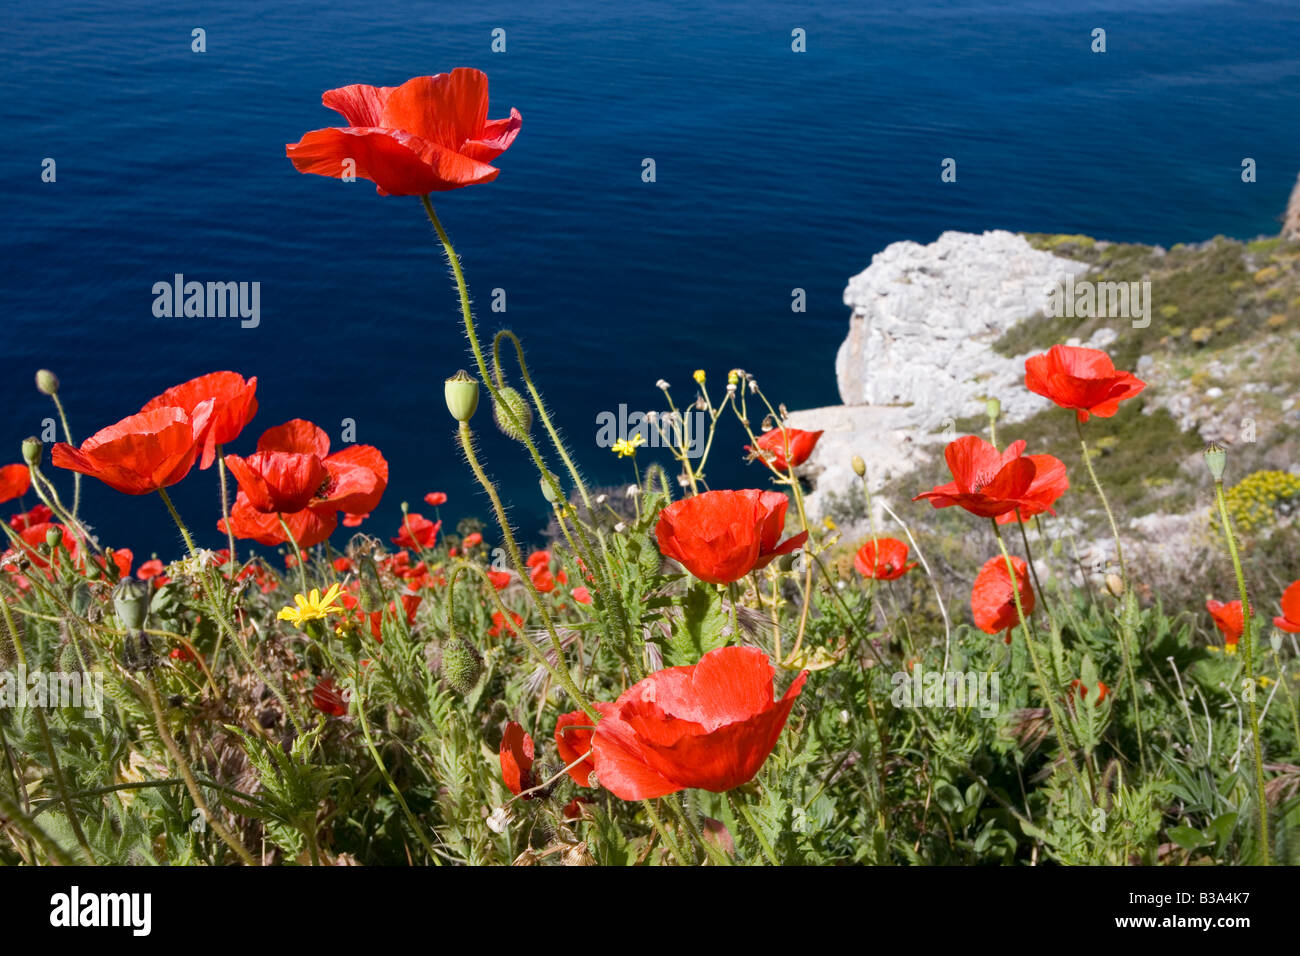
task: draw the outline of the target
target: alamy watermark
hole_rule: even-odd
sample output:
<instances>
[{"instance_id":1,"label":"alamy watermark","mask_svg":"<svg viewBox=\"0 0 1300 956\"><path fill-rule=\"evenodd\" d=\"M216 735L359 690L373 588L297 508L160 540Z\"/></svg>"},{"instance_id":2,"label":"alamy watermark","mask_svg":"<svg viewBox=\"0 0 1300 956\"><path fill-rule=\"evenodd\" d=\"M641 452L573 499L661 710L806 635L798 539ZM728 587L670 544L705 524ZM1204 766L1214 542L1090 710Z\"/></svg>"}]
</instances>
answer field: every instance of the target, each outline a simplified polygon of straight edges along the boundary
<instances>
[{"instance_id":1,"label":"alamy watermark","mask_svg":"<svg viewBox=\"0 0 1300 956\"><path fill-rule=\"evenodd\" d=\"M153 313L155 317L164 318L196 317L201 318L239 317L241 328L256 328L260 323L260 281L201 282L185 280L184 274L176 273L171 282L161 281L154 283L151 291L154 296Z\"/></svg>"},{"instance_id":2,"label":"alamy watermark","mask_svg":"<svg viewBox=\"0 0 1300 956\"><path fill-rule=\"evenodd\" d=\"M982 717L991 718L999 714L1000 698L1000 675L995 672L962 672L926 671L917 666L909 672L899 671L891 675L892 684L891 701L895 707L936 707L977 709Z\"/></svg>"},{"instance_id":3,"label":"alamy watermark","mask_svg":"<svg viewBox=\"0 0 1300 956\"><path fill-rule=\"evenodd\" d=\"M654 448L667 447L685 450L686 458L699 459L703 455L708 429L707 413L699 409L689 409L684 416L676 410L667 412L628 410L627 404L619 404L617 412L603 411L597 414L595 421L597 427L596 446L603 448L613 448L617 445Z\"/></svg>"},{"instance_id":4,"label":"alamy watermark","mask_svg":"<svg viewBox=\"0 0 1300 956\"><path fill-rule=\"evenodd\" d=\"M23 666L13 670L0 670L0 707L18 710L27 708L58 709L81 709L86 718L102 717L104 696L104 675L96 672L28 671Z\"/></svg>"},{"instance_id":5,"label":"alamy watermark","mask_svg":"<svg viewBox=\"0 0 1300 956\"><path fill-rule=\"evenodd\" d=\"M1053 318L1116 318L1131 319L1133 328L1139 329L1148 328L1151 320L1151 280L1123 282L1113 281L1096 282L1089 280L1075 280L1073 273L1066 275L1064 282L1056 282L1049 285L1044 290L1048 298L1045 314Z\"/></svg>"}]
</instances>

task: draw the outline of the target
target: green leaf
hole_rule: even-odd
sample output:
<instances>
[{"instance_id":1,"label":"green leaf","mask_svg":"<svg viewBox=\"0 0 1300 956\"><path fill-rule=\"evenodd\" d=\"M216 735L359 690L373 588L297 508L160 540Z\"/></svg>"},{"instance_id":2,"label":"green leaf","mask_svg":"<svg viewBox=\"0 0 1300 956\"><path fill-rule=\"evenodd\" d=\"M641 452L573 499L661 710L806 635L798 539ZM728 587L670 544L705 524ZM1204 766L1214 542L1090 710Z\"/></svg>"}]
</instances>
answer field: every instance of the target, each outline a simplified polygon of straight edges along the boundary
<instances>
[{"instance_id":1,"label":"green leaf","mask_svg":"<svg viewBox=\"0 0 1300 956\"><path fill-rule=\"evenodd\" d=\"M674 624L671 637L665 652L665 662L671 666L682 666L696 663L704 653L723 646L726 642L722 632L726 622L720 597L714 587L702 582L695 582L681 600L682 615Z\"/></svg>"},{"instance_id":2,"label":"green leaf","mask_svg":"<svg viewBox=\"0 0 1300 956\"><path fill-rule=\"evenodd\" d=\"M1169 838L1182 847L1190 851L1206 845L1210 842L1200 830L1184 826L1169 828L1168 833Z\"/></svg>"}]
</instances>

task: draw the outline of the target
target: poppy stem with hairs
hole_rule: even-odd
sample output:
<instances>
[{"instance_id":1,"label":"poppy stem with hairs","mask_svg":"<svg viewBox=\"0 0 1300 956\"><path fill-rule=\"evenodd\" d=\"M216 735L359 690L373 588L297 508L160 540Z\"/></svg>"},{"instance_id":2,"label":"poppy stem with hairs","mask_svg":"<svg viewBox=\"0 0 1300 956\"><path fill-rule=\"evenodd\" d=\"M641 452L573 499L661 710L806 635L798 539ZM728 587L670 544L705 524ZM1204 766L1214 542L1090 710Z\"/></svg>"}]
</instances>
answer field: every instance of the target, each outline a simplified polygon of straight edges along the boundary
<instances>
[{"instance_id":1,"label":"poppy stem with hairs","mask_svg":"<svg viewBox=\"0 0 1300 956\"><path fill-rule=\"evenodd\" d=\"M444 864L441 858L425 834L423 828L409 807L401 791L389 773L374 743L365 713L365 696L362 694L359 683L356 687L357 697L357 711L365 742L378 770L397 800L409 824L434 864L440 866Z\"/></svg>"},{"instance_id":2,"label":"poppy stem with hairs","mask_svg":"<svg viewBox=\"0 0 1300 956\"><path fill-rule=\"evenodd\" d=\"M772 866L780 866L780 862L776 856L774 850L759 826L751 810L743 800L737 798L733 791L728 791L727 796L733 809L746 823L755 836L764 856Z\"/></svg>"},{"instance_id":3,"label":"poppy stem with hairs","mask_svg":"<svg viewBox=\"0 0 1300 956\"><path fill-rule=\"evenodd\" d=\"M670 833L657 813L652 800L642 800L642 805L654 828L670 852L682 866L693 866L694 862L687 857Z\"/></svg>"},{"instance_id":4,"label":"poppy stem with hairs","mask_svg":"<svg viewBox=\"0 0 1300 956\"><path fill-rule=\"evenodd\" d=\"M525 565L497 490L479 463L473 444L473 436L467 421L460 421L459 434L461 448L477 479L488 495L514 567L518 571L549 636L557 660L554 671L561 683L588 716L594 721L599 720L599 714L574 680L565 661L563 646L531 575L523 572Z\"/></svg>"},{"instance_id":5,"label":"poppy stem with hairs","mask_svg":"<svg viewBox=\"0 0 1300 956\"><path fill-rule=\"evenodd\" d=\"M1242 566L1227 508L1222 479L1221 475L1215 477L1215 492L1217 504L1237 582L1243 617L1243 642L1244 668L1249 687L1248 704L1255 769L1255 786L1259 817L1261 858L1264 866L1270 865L1269 829L1260 737L1258 709L1255 691L1257 684L1254 672L1254 654L1256 642L1257 627L1250 603Z\"/></svg>"},{"instance_id":6,"label":"poppy stem with hairs","mask_svg":"<svg viewBox=\"0 0 1300 956\"><path fill-rule=\"evenodd\" d=\"M1128 574L1117 524L1109 502L1092 463L1082 424L1076 412L1075 423L1084 464L1105 511L1112 531L1124 589L1125 606L1121 616L1121 650L1131 697L1135 727L1139 748L1140 765L1145 772L1145 750L1139 697L1140 688L1137 683L1132 658L1132 645L1136 643L1131 604L1136 600Z\"/></svg>"},{"instance_id":7,"label":"poppy stem with hairs","mask_svg":"<svg viewBox=\"0 0 1300 956\"><path fill-rule=\"evenodd\" d=\"M1050 604L1040 581L1033 556L1025 525L1025 521L1017 508L1015 514L1025 551L1027 561L1038 597L1049 620L1054 620Z\"/></svg>"},{"instance_id":8,"label":"poppy stem with hairs","mask_svg":"<svg viewBox=\"0 0 1300 956\"><path fill-rule=\"evenodd\" d=\"M1016 573L1000 527L995 518L989 518L1006 565L1011 589L1029 656L1041 691L1048 706L1061 754L1069 769L1070 775L1079 788L1086 802L1095 802L1095 795L1090 794L1075 766L1073 752L1065 737L1063 719L1057 703L1055 689L1048 682L1036 649L1034 635L1029 620L1025 615Z\"/></svg>"},{"instance_id":9,"label":"poppy stem with hairs","mask_svg":"<svg viewBox=\"0 0 1300 956\"><path fill-rule=\"evenodd\" d=\"M219 472L222 513L227 532L229 552L229 562L233 568L236 564L236 547L235 538L230 516L227 479L227 471L224 460L224 446L219 445L216 449L216 459Z\"/></svg>"},{"instance_id":10,"label":"poppy stem with hairs","mask_svg":"<svg viewBox=\"0 0 1300 956\"><path fill-rule=\"evenodd\" d=\"M67 445L74 445L64 408L58 396L57 389L50 394L60 418ZM74 520L78 514L81 496L81 474L74 471L74 499L72 513Z\"/></svg>"},{"instance_id":11,"label":"poppy stem with hairs","mask_svg":"<svg viewBox=\"0 0 1300 956\"><path fill-rule=\"evenodd\" d=\"M277 512L277 517L288 542L292 545L296 561L302 594L305 599L308 595L308 587L306 578L303 554L297 542L282 513Z\"/></svg>"},{"instance_id":12,"label":"poppy stem with hairs","mask_svg":"<svg viewBox=\"0 0 1300 956\"><path fill-rule=\"evenodd\" d=\"M216 589L213 585L206 562L196 570L202 589L222 632L227 633L245 663L274 694L299 736L303 735L304 729L283 691L261 669L245 646L220 604ZM198 551L187 527L181 518L165 488L159 488L158 493L182 535L192 558L198 558Z\"/></svg>"},{"instance_id":13,"label":"poppy stem with hairs","mask_svg":"<svg viewBox=\"0 0 1300 956\"><path fill-rule=\"evenodd\" d=\"M494 409L502 409L514 425L541 476L541 480L549 485L556 501L565 498L556 478L546 466L533 440L510 404L500 401L500 390L494 376L490 374L476 333L467 285L459 258L426 193L420 197L427 216L435 229L452 270L459 294L464 331L469 342L482 380L493 397ZM554 427L528 372L521 344L512 334L522 374L544 425L566 465L588 508L588 513L592 513L591 504L580 475ZM603 535L597 530L603 556L612 576L613 569ZM609 603L620 607L617 595L606 592Z\"/></svg>"}]
</instances>

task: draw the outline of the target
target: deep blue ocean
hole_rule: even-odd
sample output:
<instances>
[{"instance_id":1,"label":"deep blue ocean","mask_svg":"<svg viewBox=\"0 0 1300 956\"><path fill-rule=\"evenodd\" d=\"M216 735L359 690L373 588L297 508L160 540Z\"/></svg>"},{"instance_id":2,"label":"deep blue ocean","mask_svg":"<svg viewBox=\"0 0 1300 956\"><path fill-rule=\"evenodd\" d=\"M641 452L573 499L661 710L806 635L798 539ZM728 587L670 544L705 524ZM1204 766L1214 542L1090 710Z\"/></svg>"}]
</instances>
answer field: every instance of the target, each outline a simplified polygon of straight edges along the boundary
<instances>
[{"instance_id":1,"label":"deep blue ocean","mask_svg":"<svg viewBox=\"0 0 1300 956\"><path fill-rule=\"evenodd\" d=\"M631 467L595 445L595 416L603 410L663 408L656 378L688 394L692 369L705 368L716 386L733 365L754 371L769 394L794 409L837 402L833 356L848 327L842 289L890 241L933 241L944 229L1082 232L1103 238L1160 243L1273 233L1300 166L1300 2L867 0L800 3L394 2L19 3L6 0L0 37L1 350L2 462L19 460L18 443L53 412L31 381L39 366L58 372L75 439L116 421L168 386L218 368L258 376L261 411L232 451L248 453L263 429L297 416L316 420L338 440L343 419L355 420L357 441L378 445L392 466L389 495L363 530L392 535L404 498L420 511L425 491L446 490L445 520L488 511L452 441L441 381L467 366L454 289L419 201L294 171L283 150L307 131L344 122L319 104L322 91L351 83L398 85L409 77L473 65L490 75L492 118L518 107L524 122L495 182L434 196L442 219L462 255L483 331L507 325L522 335L535 373L588 475L598 482L627 482ZM152 285L179 272L194 280L261 282L261 325L244 330L237 319L154 318ZM128 498L88 480L83 509L106 543L176 557L180 542L156 497ZM474 422L525 536L535 537L547 510L521 448L495 432L484 408ZM174 490L178 506L207 546L218 547L216 471L195 472ZM751 485L763 479L741 463L742 431L728 422L708 469L715 488ZM943 158L957 159L957 183L940 182ZM1242 158L1257 160L1258 182L1241 182ZM806 289L807 312L791 313L792 288ZM1090 51L1093 28L1106 29L1106 54ZM507 290L505 315L489 309L496 288ZM191 52L192 29L206 31L206 53ZM57 182L41 182L43 159L56 160ZM642 182L642 159L655 159L656 182ZM806 31L806 53L791 51L793 29ZM505 30L506 52L490 50L495 28Z\"/></svg>"}]
</instances>

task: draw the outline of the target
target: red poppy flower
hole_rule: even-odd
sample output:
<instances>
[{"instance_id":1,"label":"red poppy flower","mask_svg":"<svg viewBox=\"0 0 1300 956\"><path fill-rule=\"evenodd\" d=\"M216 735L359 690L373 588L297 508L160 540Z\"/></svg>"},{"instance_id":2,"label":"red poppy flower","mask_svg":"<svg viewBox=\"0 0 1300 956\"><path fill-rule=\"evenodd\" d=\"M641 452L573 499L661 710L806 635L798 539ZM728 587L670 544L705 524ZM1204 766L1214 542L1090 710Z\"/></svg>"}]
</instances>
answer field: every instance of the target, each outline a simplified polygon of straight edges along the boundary
<instances>
[{"instance_id":1,"label":"red poppy flower","mask_svg":"<svg viewBox=\"0 0 1300 956\"><path fill-rule=\"evenodd\" d=\"M169 657L174 660L182 661L182 662L195 660L195 657L188 647L182 645L170 649Z\"/></svg>"},{"instance_id":2,"label":"red poppy flower","mask_svg":"<svg viewBox=\"0 0 1300 956\"><path fill-rule=\"evenodd\" d=\"M672 503L661 512L656 527L656 536L661 553L678 561L698 579L715 584L731 583L766 565L778 555L789 553L803 545L808 532L802 532L777 546L784 527L788 499L783 493L754 490L712 491Z\"/></svg>"},{"instance_id":3,"label":"red poppy flower","mask_svg":"<svg viewBox=\"0 0 1300 956\"><path fill-rule=\"evenodd\" d=\"M488 570L488 576L495 590L502 590L510 584L512 577L510 573L506 571L496 571Z\"/></svg>"},{"instance_id":4,"label":"red poppy flower","mask_svg":"<svg viewBox=\"0 0 1300 956\"><path fill-rule=\"evenodd\" d=\"M488 121L488 81L484 72L459 67L448 74L412 78L397 88L354 85L324 92L322 104L344 116L348 126L310 131L297 143L286 145L286 153L298 171L338 178L351 174L374 182L380 195L422 195L494 180L500 171L489 164L512 144L521 127L521 116L513 107L509 118Z\"/></svg>"},{"instance_id":5,"label":"red poppy flower","mask_svg":"<svg viewBox=\"0 0 1300 956\"><path fill-rule=\"evenodd\" d=\"M596 726L592 741L598 783L623 800L651 799L691 787L722 793L750 781L770 754L808 675L802 671L781 700L773 700L773 669L764 653L754 648L723 647L705 654L696 665L670 668L654 673L625 691Z\"/></svg>"},{"instance_id":6,"label":"red poppy flower","mask_svg":"<svg viewBox=\"0 0 1300 956\"><path fill-rule=\"evenodd\" d=\"M253 507L245 493L240 490L230 512L230 529L237 538L254 540L265 545L272 546L288 543L279 515L260 511ZM299 548L309 548L327 539L337 526L337 513L308 507L302 510L282 515ZM224 518L218 521L217 526L223 533L227 531L227 524Z\"/></svg>"},{"instance_id":7,"label":"red poppy flower","mask_svg":"<svg viewBox=\"0 0 1300 956\"><path fill-rule=\"evenodd\" d=\"M1045 502L1045 488L1031 491L1039 467L1033 456L1022 457L1025 441L1015 441L1001 454L993 446L976 436L966 436L949 443L945 450L945 458L955 480L918 495L913 500L928 499L936 509L957 505L973 514L983 517L994 517L1012 512L1017 508L1045 510L1054 513L1050 504Z\"/></svg>"},{"instance_id":8,"label":"red poppy flower","mask_svg":"<svg viewBox=\"0 0 1300 956\"><path fill-rule=\"evenodd\" d=\"M1078 679L1075 679L1070 682L1070 691L1085 700L1087 699L1089 692L1088 686ZM1093 702L1094 706L1100 704L1109 694L1109 688L1104 682L1098 681L1096 698Z\"/></svg>"},{"instance_id":9,"label":"red poppy flower","mask_svg":"<svg viewBox=\"0 0 1300 956\"><path fill-rule=\"evenodd\" d=\"M5 502L18 498L27 493L30 486L30 471L27 464L9 464L0 468L0 502Z\"/></svg>"},{"instance_id":10,"label":"red poppy flower","mask_svg":"<svg viewBox=\"0 0 1300 956\"><path fill-rule=\"evenodd\" d=\"M1006 559L1000 555L989 559L981 568L973 584L971 598L974 620L977 627L989 635L1006 630L1005 643L1011 643L1011 629L1020 623ZM1013 556L1011 562L1015 572L1016 586L1026 618L1032 615L1035 605L1035 597L1029 582L1028 567L1023 559Z\"/></svg>"},{"instance_id":11,"label":"red poppy flower","mask_svg":"<svg viewBox=\"0 0 1300 956\"><path fill-rule=\"evenodd\" d=\"M758 449L755 456L763 458L779 471L785 471L792 467L797 467L807 460L824 431L808 431L792 428L775 428L765 433L756 440ZM750 446L745 446L747 451L756 451Z\"/></svg>"},{"instance_id":12,"label":"red poppy flower","mask_svg":"<svg viewBox=\"0 0 1300 956\"><path fill-rule=\"evenodd\" d=\"M506 787L517 796L534 786L532 771L534 759L534 745L531 738L517 722L511 721L507 724L500 744L499 753L502 776ZM523 799L531 799L529 795Z\"/></svg>"},{"instance_id":13,"label":"red poppy flower","mask_svg":"<svg viewBox=\"0 0 1300 956\"><path fill-rule=\"evenodd\" d=\"M548 550L539 550L531 553L526 560L526 566L531 570L549 567L552 560L552 553Z\"/></svg>"},{"instance_id":14,"label":"red poppy flower","mask_svg":"<svg viewBox=\"0 0 1300 956\"><path fill-rule=\"evenodd\" d=\"M339 511L349 515L366 515L377 506L388 484L388 464L378 449L367 445L350 445L331 455L328 435L312 422L296 419L266 431L259 440L256 453L244 459L228 454L225 459L241 486L231 513L231 525L236 536L271 545L287 542L278 518L281 513L300 547L309 547L324 540L337 528ZM217 524L223 532L227 529L224 519Z\"/></svg>"},{"instance_id":15,"label":"red poppy flower","mask_svg":"<svg viewBox=\"0 0 1300 956\"><path fill-rule=\"evenodd\" d=\"M509 613L513 623L508 625L504 616L499 610L492 613L492 627L488 630L488 634L493 637L500 637L505 630L515 634L521 634L522 617L514 612Z\"/></svg>"},{"instance_id":16,"label":"red poppy flower","mask_svg":"<svg viewBox=\"0 0 1300 956\"><path fill-rule=\"evenodd\" d=\"M548 593L555 589L556 582L556 578L549 568L543 565L535 568L530 572L530 578L534 586L539 593Z\"/></svg>"},{"instance_id":17,"label":"red poppy flower","mask_svg":"<svg viewBox=\"0 0 1300 956\"><path fill-rule=\"evenodd\" d=\"M592 599L589 589L584 586L580 586L573 589L571 593L574 600L578 603L585 605L591 605Z\"/></svg>"},{"instance_id":18,"label":"red poppy flower","mask_svg":"<svg viewBox=\"0 0 1300 956\"><path fill-rule=\"evenodd\" d=\"M1145 383L1130 373L1116 370L1108 354L1100 350L1060 345L1055 345L1046 353L1033 356L1026 360L1025 386L1031 391L1048 398L1061 407L1075 410L1079 422L1086 422L1090 414L1105 418L1115 416L1120 402L1135 396L1144 389Z\"/></svg>"},{"instance_id":19,"label":"red poppy flower","mask_svg":"<svg viewBox=\"0 0 1300 956\"><path fill-rule=\"evenodd\" d=\"M142 580L149 580L161 575L165 567L164 563L160 560L155 558L142 563L136 572L137 577Z\"/></svg>"},{"instance_id":20,"label":"red poppy flower","mask_svg":"<svg viewBox=\"0 0 1300 956\"><path fill-rule=\"evenodd\" d=\"M866 542L856 553L854 564L858 572L865 577L881 580L895 580L917 566L916 563L907 564L908 546L900 540L890 537L881 537Z\"/></svg>"},{"instance_id":21,"label":"red poppy flower","mask_svg":"<svg viewBox=\"0 0 1300 956\"><path fill-rule=\"evenodd\" d=\"M214 406L210 400L199 404L192 415L179 407L165 406L132 415L96 433L82 443L79 449L65 443L55 444L52 453L52 464L97 478L116 490L131 495L147 494L175 484L184 478L193 465L199 449L198 439L206 430Z\"/></svg>"},{"instance_id":22,"label":"red poppy flower","mask_svg":"<svg viewBox=\"0 0 1300 956\"><path fill-rule=\"evenodd\" d=\"M1290 633L1300 633L1300 580L1297 580L1287 587L1283 593L1281 600L1282 615L1274 618L1274 625L1281 630Z\"/></svg>"},{"instance_id":23,"label":"red poppy flower","mask_svg":"<svg viewBox=\"0 0 1300 956\"><path fill-rule=\"evenodd\" d=\"M118 580L130 576L134 559L133 550L124 548L118 549L108 548L105 557L97 557L96 560L100 567L107 570L107 561L111 560L116 571Z\"/></svg>"},{"instance_id":24,"label":"red poppy flower","mask_svg":"<svg viewBox=\"0 0 1300 956\"><path fill-rule=\"evenodd\" d=\"M348 557L337 557L332 563L334 570L338 573L345 573L353 570L353 563Z\"/></svg>"},{"instance_id":25,"label":"red poppy flower","mask_svg":"<svg viewBox=\"0 0 1300 956\"><path fill-rule=\"evenodd\" d=\"M441 521L431 521L416 512L405 515L397 536L389 540L403 548L410 548L418 550L433 548L441 525Z\"/></svg>"},{"instance_id":26,"label":"red poppy flower","mask_svg":"<svg viewBox=\"0 0 1300 956\"><path fill-rule=\"evenodd\" d=\"M177 406L192 416L199 405L210 399L215 403L207 428L197 438L202 450L201 469L208 469L214 461L217 447L233 441L257 412L258 404L255 396L257 381L255 376L246 381L241 374L230 371L218 371L201 376L169 389L147 403L141 410L149 411L159 407Z\"/></svg>"},{"instance_id":27,"label":"red poppy flower","mask_svg":"<svg viewBox=\"0 0 1300 956\"><path fill-rule=\"evenodd\" d=\"M28 511L13 515L9 520L9 526L18 532L35 525L49 522L53 516L52 510L44 504L37 504Z\"/></svg>"},{"instance_id":28,"label":"red poppy flower","mask_svg":"<svg viewBox=\"0 0 1300 956\"><path fill-rule=\"evenodd\" d=\"M312 703L315 708L330 716L342 717L347 714L348 695L337 687L331 677L322 677L312 690Z\"/></svg>"},{"instance_id":29,"label":"red poppy flower","mask_svg":"<svg viewBox=\"0 0 1300 956\"><path fill-rule=\"evenodd\" d=\"M431 492L424 495L424 500L431 506L436 507L446 503L448 499L446 494L442 492Z\"/></svg>"},{"instance_id":30,"label":"red poppy flower","mask_svg":"<svg viewBox=\"0 0 1300 956\"><path fill-rule=\"evenodd\" d=\"M1044 512L1051 511L1056 501L1070 487L1065 464L1053 456L1045 454L1024 456L1035 465L1035 476L1024 494L1033 504L1022 505L1013 510L997 516L995 520L1000 524L1008 524L1018 520L1024 520Z\"/></svg>"},{"instance_id":31,"label":"red poppy flower","mask_svg":"<svg viewBox=\"0 0 1300 956\"><path fill-rule=\"evenodd\" d=\"M464 537L463 544L466 549L472 548L482 543L483 538L481 533L477 532L474 532Z\"/></svg>"},{"instance_id":32,"label":"red poppy flower","mask_svg":"<svg viewBox=\"0 0 1300 956\"><path fill-rule=\"evenodd\" d=\"M1206 607L1213 619L1216 626L1223 635L1225 642L1225 651L1230 654L1235 653L1244 629L1244 614L1241 600L1224 603L1210 598L1206 603Z\"/></svg>"},{"instance_id":33,"label":"red poppy flower","mask_svg":"<svg viewBox=\"0 0 1300 956\"><path fill-rule=\"evenodd\" d=\"M582 710L577 710L558 717L554 736L559 756L566 766L573 764L592 750L593 720ZM595 770L593 758L589 756L584 761L568 768L568 774L577 785L584 787L592 786L590 776ZM612 713L615 705L599 702L593 705L602 716Z\"/></svg>"}]
</instances>

